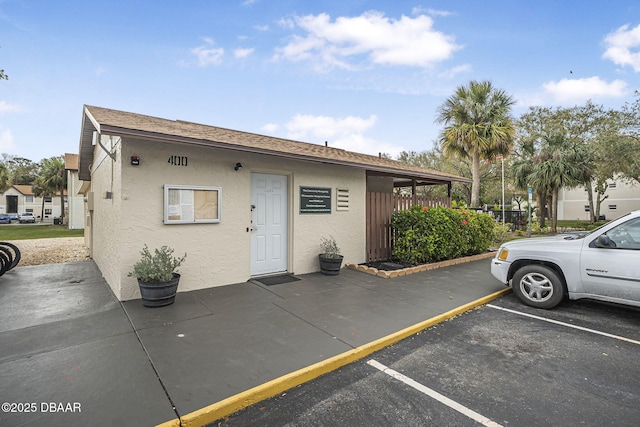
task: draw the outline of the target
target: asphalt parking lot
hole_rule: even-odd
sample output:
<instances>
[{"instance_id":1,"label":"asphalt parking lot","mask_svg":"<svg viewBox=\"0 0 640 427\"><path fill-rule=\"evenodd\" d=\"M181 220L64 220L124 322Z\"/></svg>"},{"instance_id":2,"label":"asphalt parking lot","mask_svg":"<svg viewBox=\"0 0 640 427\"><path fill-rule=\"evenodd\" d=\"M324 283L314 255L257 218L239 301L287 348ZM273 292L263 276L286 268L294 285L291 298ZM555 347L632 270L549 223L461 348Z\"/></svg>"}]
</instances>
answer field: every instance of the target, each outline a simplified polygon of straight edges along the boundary
<instances>
[{"instance_id":1,"label":"asphalt parking lot","mask_svg":"<svg viewBox=\"0 0 640 427\"><path fill-rule=\"evenodd\" d=\"M638 360L640 345L640 309L589 301L565 302L552 311L538 310L523 305L510 293L498 300L437 325L357 362L248 408L212 425L227 426L314 426L327 425L412 426L435 425L441 426L490 425L519 426L577 425L594 426L640 426L640 367Z\"/></svg>"}]
</instances>

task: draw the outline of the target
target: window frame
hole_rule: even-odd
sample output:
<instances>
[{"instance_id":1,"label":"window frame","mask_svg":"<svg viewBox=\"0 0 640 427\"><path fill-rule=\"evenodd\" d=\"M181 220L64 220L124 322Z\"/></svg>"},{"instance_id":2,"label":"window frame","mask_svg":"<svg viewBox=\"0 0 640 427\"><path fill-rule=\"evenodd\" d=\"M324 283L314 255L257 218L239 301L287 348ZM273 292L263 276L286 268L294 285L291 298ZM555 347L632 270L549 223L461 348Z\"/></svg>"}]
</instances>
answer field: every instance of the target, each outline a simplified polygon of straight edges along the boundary
<instances>
[{"instance_id":1,"label":"window frame","mask_svg":"<svg viewBox=\"0 0 640 427\"><path fill-rule=\"evenodd\" d=\"M164 195L163 200L164 209L163 216L163 223L168 225L179 224L221 223L222 201L222 188L213 186L171 185L173 184L165 184L163 191ZM206 214L205 210L201 209L196 213L196 198L204 196L201 192L210 192L215 192L215 205L213 208L215 211L215 216L203 218L197 218L198 214ZM169 196L171 191L177 191L180 198L179 204L169 204L170 201L173 196ZM170 218L180 216L181 219ZM187 213L186 219L181 218ZM192 192L191 196L188 192Z\"/></svg>"}]
</instances>

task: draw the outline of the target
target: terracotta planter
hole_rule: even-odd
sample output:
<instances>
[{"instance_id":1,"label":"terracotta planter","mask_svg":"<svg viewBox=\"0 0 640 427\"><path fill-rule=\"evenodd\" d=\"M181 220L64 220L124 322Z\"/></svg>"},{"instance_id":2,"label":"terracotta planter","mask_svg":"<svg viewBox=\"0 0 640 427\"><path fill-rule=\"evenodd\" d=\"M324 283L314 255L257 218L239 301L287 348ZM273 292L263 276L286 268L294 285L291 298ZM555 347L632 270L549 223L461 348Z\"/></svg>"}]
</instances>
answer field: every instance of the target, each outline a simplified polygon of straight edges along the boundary
<instances>
[{"instance_id":1,"label":"terracotta planter","mask_svg":"<svg viewBox=\"0 0 640 427\"><path fill-rule=\"evenodd\" d=\"M323 274L330 275L338 275L340 271L343 259L343 255L339 255L336 257L327 257L323 254L319 254L320 269Z\"/></svg>"},{"instance_id":2,"label":"terracotta planter","mask_svg":"<svg viewBox=\"0 0 640 427\"><path fill-rule=\"evenodd\" d=\"M143 282L138 280L139 287L143 304L145 307L159 307L169 305L174 302L180 278L180 274L174 273L173 275L173 279L167 282Z\"/></svg>"}]
</instances>

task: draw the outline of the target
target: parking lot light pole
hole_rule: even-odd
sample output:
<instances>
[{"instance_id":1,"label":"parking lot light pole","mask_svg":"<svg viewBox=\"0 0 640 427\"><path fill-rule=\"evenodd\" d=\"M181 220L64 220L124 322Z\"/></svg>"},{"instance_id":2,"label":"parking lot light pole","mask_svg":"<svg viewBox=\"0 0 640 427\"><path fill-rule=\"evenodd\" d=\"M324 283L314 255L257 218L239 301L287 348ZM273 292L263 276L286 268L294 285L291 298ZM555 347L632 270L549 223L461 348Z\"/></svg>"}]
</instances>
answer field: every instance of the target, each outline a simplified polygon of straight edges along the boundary
<instances>
[{"instance_id":1,"label":"parking lot light pole","mask_svg":"<svg viewBox=\"0 0 640 427\"><path fill-rule=\"evenodd\" d=\"M504 156L500 155L501 160L502 172L502 222L503 228L505 225L505 188L504 167Z\"/></svg>"}]
</instances>

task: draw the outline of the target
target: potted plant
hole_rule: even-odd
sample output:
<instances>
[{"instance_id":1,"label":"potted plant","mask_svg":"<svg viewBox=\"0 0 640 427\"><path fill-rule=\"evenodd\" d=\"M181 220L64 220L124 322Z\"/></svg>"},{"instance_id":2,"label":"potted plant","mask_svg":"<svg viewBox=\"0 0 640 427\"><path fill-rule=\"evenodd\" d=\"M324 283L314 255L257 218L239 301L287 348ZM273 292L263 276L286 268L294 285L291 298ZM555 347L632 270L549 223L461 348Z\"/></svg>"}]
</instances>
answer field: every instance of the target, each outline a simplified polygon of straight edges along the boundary
<instances>
[{"instance_id":1,"label":"potted plant","mask_svg":"<svg viewBox=\"0 0 640 427\"><path fill-rule=\"evenodd\" d=\"M319 254L320 268L322 273L328 275L338 275L340 271L343 259L343 257L340 253L340 249L332 235L328 238L322 238L321 243L322 253Z\"/></svg>"},{"instance_id":2,"label":"potted plant","mask_svg":"<svg viewBox=\"0 0 640 427\"><path fill-rule=\"evenodd\" d=\"M186 259L186 254L179 258L173 256L174 250L166 245L156 250L154 254L151 253L146 243L141 252L141 258L133 265L133 271L129 272L128 276L137 278L143 304L148 307L158 307L168 305L174 302L179 282L180 276L176 270Z\"/></svg>"}]
</instances>

